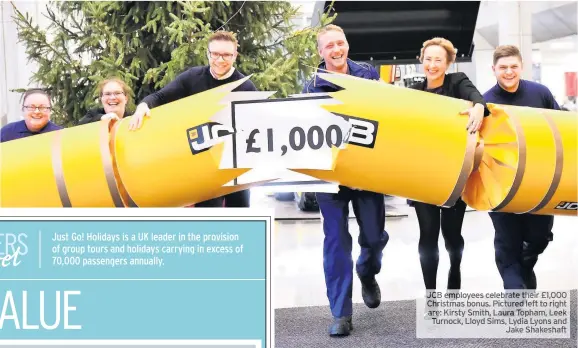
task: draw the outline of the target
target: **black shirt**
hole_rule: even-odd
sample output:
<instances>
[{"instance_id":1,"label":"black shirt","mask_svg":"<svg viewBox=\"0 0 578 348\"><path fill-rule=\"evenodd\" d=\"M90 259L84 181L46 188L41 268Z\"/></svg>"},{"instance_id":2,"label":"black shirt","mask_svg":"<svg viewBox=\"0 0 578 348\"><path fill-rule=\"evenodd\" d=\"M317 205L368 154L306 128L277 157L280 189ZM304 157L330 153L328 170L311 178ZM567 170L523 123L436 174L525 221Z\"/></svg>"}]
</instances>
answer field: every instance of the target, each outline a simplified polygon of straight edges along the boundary
<instances>
[{"instance_id":1,"label":"black shirt","mask_svg":"<svg viewBox=\"0 0 578 348\"><path fill-rule=\"evenodd\" d=\"M425 89L426 92L428 92L436 94L443 95L443 85L438 87L430 89Z\"/></svg>"},{"instance_id":2,"label":"black shirt","mask_svg":"<svg viewBox=\"0 0 578 348\"><path fill-rule=\"evenodd\" d=\"M102 117L102 116L106 114L104 108L95 108L97 109L92 109L87 111L86 115L81 118L78 123L78 125L89 124L87 123L98 122ZM129 116L130 114L125 108L125 112L123 117Z\"/></svg>"},{"instance_id":3,"label":"black shirt","mask_svg":"<svg viewBox=\"0 0 578 348\"><path fill-rule=\"evenodd\" d=\"M146 103L150 109L199 93L244 78L245 76L236 69L231 76L225 79L219 80L215 79L211 74L209 66L193 67L178 75L175 79L160 90L144 98L142 102ZM233 91L257 91L255 85L249 80L247 80Z\"/></svg>"},{"instance_id":4,"label":"black shirt","mask_svg":"<svg viewBox=\"0 0 578 348\"><path fill-rule=\"evenodd\" d=\"M457 72L455 73L450 73L445 75L443 85L435 89L437 94L473 102L475 104L480 104L484 105L484 116L488 116L490 114L489 110L486 106L486 102L483 97L465 73L461 72ZM426 80L410 87L409 88L427 91L427 80Z\"/></svg>"}]
</instances>

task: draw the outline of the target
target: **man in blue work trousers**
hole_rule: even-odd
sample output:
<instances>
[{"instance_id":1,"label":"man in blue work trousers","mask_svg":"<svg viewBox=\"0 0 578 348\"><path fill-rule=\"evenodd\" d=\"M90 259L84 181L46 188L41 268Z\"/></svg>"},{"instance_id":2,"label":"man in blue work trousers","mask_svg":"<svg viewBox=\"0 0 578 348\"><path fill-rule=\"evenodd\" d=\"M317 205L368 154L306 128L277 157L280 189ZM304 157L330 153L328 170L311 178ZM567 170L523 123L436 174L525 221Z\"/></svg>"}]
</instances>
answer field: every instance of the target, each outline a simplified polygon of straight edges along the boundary
<instances>
[{"instance_id":1,"label":"man in blue work trousers","mask_svg":"<svg viewBox=\"0 0 578 348\"><path fill-rule=\"evenodd\" d=\"M384 230L385 220L385 210L384 195L376 193L339 186L339 193L317 193L316 196L323 219L324 241L324 268L328 299L334 320L329 328L329 336L348 336L352 329L352 289L353 277L352 238L348 229L349 205L351 201L360 230L358 241L362 252L357 260L356 271L362 286L362 296L365 303L369 308L377 308L381 301L381 292L374 276L380 272L383 250L389 239L389 234ZM358 63L348 59L349 46L344 33L340 26L330 25L321 29L317 36L318 51L323 60L318 70L345 74L368 79L379 80L378 72L371 66L364 63ZM341 89L316 75L304 86L303 93L319 93L334 92Z\"/></svg>"}]
</instances>

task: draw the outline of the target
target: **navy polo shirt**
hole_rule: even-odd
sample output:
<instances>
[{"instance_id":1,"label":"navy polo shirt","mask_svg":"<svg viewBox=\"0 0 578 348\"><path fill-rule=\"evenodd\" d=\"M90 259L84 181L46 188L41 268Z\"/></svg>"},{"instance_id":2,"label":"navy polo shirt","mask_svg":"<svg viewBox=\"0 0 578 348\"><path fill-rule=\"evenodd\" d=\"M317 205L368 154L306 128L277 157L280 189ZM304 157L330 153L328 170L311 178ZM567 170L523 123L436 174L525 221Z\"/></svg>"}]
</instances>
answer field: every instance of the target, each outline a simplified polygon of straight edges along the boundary
<instances>
[{"instance_id":1,"label":"navy polo shirt","mask_svg":"<svg viewBox=\"0 0 578 348\"><path fill-rule=\"evenodd\" d=\"M535 82L521 79L518 88L515 92L509 92L503 89L497 84L490 89L483 95L486 102L498 104L547 109L560 110L560 108L550 90L545 86Z\"/></svg>"},{"instance_id":2,"label":"navy polo shirt","mask_svg":"<svg viewBox=\"0 0 578 348\"><path fill-rule=\"evenodd\" d=\"M33 132L28 129L24 120L10 123L3 127L0 131L0 142L5 142L35 135L63 129L64 128L50 121L47 124L44 128L37 132Z\"/></svg>"}]
</instances>

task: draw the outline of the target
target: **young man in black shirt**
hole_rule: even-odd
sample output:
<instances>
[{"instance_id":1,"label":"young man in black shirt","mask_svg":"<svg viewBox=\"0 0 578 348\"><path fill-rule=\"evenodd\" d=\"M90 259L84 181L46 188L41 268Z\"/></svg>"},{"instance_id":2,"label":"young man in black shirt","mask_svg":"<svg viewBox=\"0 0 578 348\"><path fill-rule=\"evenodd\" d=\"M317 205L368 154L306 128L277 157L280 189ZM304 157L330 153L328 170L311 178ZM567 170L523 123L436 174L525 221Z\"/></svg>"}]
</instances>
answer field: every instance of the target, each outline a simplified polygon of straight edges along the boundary
<instances>
[{"instance_id":1,"label":"young man in black shirt","mask_svg":"<svg viewBox=\"0 0 578 348\"><path fill-rule=\"evenodd\" d=\"M129 130L135 130L141 127L145 116L150 116L150 109L199 93L206 91L237 80L242 79L246 76L236 70L233 66L238 54L237 49L237 40L232 32L218 31L210 36L208 42L208 51L209 65L193 67L178 75L175 79L160 90L144 98L137 107L129 125ZM248 207L250 198L249 190L244 190L196 204L197 207L220 207L224 205L228 207ZM248 80L233 91L257 91L256 86Z\"/></svg>"},{"instance_id":2,"label":"young man in black shirt","mask_svg":"<svg viewBox=\"0 0 578 348\"><path fill-rule=\"evenodd\" d=\"M520 214L497 212L489 212L495 229L495 258L499 272L503 280L504 289L536 289L536 277L534 271L534 267L538 259L553 238L552 230L554 217L546 215ZM490 103L559 110L560 108L549 89L541 84L521 79L522 69L522 57L518 48L510 45L497 47L494 53L493 62L493 69L498 83L484 94L485 101Z\"/></svg>"}]
</instances>

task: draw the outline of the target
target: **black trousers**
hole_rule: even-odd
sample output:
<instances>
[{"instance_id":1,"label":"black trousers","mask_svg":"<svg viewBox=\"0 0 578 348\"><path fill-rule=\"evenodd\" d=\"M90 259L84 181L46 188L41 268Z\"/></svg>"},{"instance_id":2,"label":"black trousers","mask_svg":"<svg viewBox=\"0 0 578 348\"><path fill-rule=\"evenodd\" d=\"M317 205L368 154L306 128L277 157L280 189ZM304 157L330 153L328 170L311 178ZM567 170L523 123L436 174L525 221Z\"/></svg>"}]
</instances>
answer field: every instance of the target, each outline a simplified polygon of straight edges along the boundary
<instances>
[{"instance_id":1,"label":"black trousers","mask_svg":"<svg viewBox=\"0 0 578 348\"><path fill-rule=\"evenodd\" d=\"M504 289L536 289L537 283L534 268L538 260L539 255L543 253L549 243L553 238L552 232L554 217L546 215L518 214L509 213L489 212L495 229L494 245L495 249L495 259L498 270L503 280Z\"/></svg>"},{"instance_id":2,"label":"black trousers","mask_svg":"<svg viewBox=\"0 0 578 348\"><path fill-rule=\"evenodd\" d=\"M449 254L450 264L448 279L447 289L455 290L461 288L461 273L460 268L464 246L464 240L461 233L462 226L466 208L466 204L460 199L452 208L444 208L429 204L420 202L412 202L418 218L420 229L420 237L418 247L424 282L426 290L436 290L437 271L439 263L439 251L438 244L440 229L445 241L445 247Z\"/></svg>"},{"instance_id":3,"label":"black trousers","mask_svg":"<svg viewBox=\"0 0 578 348\"><path fill-rule=\"evenodd\" d=\"M248 190L239 191L223 196L215 198L195 204L195 207L250 207L250 190L246 189Z\"/></svg>"},{"instance_id":4,"label":"black trousers","mask_svg":"<svg viewBox=\"0 0 578 348\"><path fill-rule=\"evenodd\" d=\"M226 196L222 196L220 197L214 198L201 202L195 204L195 208L200 207L223 207L224 205L224 197Z\"/></svg>"},{"instance_id":5,"label":"black trousers","mask_svg":"<svg viewBox=\"0 0 578 348\"><path fill-rule=\"evenodd\" d=\"M228 207L242 207L240 208L249 207L250 205L250 190L248 189L246 190L245 190L234 192L225 196L225 206Z\"/></svg>"}]
</instances>

